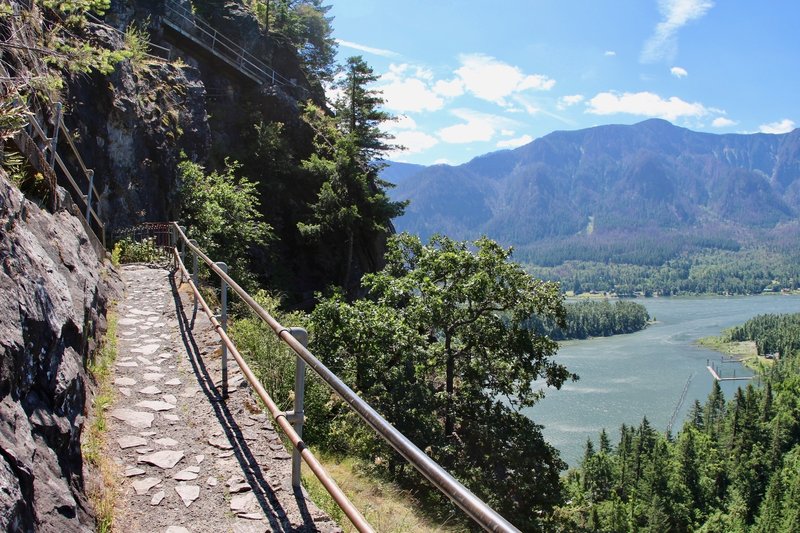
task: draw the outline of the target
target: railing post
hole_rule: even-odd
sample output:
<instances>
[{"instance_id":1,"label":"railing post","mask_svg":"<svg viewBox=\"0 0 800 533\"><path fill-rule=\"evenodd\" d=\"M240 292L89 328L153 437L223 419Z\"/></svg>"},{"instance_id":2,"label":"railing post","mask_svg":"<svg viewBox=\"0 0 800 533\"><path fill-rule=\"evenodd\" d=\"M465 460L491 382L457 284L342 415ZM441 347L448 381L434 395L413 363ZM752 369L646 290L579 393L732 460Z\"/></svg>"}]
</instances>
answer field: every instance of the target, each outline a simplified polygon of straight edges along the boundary
<instances>
[{"instance_id":1,"label":"railing post","mask_svg":"<svg viewBox=\"0 0 800 533\"><path fill-rule=\"evenodd\" d=\"M182 238L180 241L180 256L181 260L185 265L185 242ZM178 226L179 229L185 234L186 230L186 226ZM177 233L176 235L176 239L179 238L180 234L181 233Z\"/></svg>"},{"instance_id":2,"label":"railing post","mask_svg":"<svg viewBox=\"0 0 800 533\"><path fill-rule=\"evenodd\" d=\"M196 288L198 285L198 257L196 253L192 252L193 258L193 267L192 280ZM196 295L194 297L194 305L193 312L196 313L198 309L198 299ZM196 240L192 239L188 242L192 245L196 247L198 245Z\"/></svg>"},{"instance_id":3,"label":"railing post","mask_svg":"<svg viewBox=\"0 0 800 533\"><path fill-rule=\"evenodd\" d=\"M62 118L62 104L58 101L55 105L54 131L51 140L49 159L49 164L51 168L55 169L57 144Z\"/></svg>"},{"instance_id":4,"label":"railing post","mask_svg":"<svg viewBox=\"0 0 800 533\"><path fill-rule=\"evenodd\" d=\"M87 198L86 215L86 219L91 227L91 220L90 216L91 212L91 206L93 194L94 184L94 171L90 169L91 170L87 170L87 175L89 182Z\"/></svg>"},{"instance_id":5,"label":"railing post","mask_svg":"<svg viewBox=\"0 0 800 533\"><path fill-rule=\"evenodd\" d=\"M291 414L290 419L297 434L302 439L304 420L304 399L306 363L300 356L296 356L295 380L294 395L294 409ZM300 451L295 448L292 454L292 486L299 489L301 485L301 458ZM296 327L289 328L289 333L305 347L308 345L308 333L304 328Z\"/></svg>"},{"instance_id":6,"label":"railing post","mask_svg":"<svg viewBox=\"0 0 800 533\"><path fill-rule=\"evenodd\" d=\"M227 346L222 342L221 367L222 365L222 398L228 398L228 376L227 353ZM223 331L227 332L227 284L225 280L221 278L221 310L220 321ZM228 271L228 266L223 262L217 262L215 263L226 275Z\"/></svg>"}]
</instances>

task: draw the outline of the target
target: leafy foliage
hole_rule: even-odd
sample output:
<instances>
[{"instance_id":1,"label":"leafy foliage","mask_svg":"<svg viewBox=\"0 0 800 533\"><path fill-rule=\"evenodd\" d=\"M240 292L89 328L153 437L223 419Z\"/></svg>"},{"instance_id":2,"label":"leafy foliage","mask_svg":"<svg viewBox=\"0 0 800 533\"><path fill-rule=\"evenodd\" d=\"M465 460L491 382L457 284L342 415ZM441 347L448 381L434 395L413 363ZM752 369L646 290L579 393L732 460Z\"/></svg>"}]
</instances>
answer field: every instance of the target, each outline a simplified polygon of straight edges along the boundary
<instances>
[{"instance_id":1,"label":"leafy foliage","mask_svg":"<svg viewBox=\"0 0 800 533\"><path fill-rule=\"evenodd\" d=\"M154 263L164 259L167 253L156 245L154 238L147 238L141 241L137 241L130 238L125 238L116 242L112 251L112 262L116 265L123 263Z\"/></svg>"},{"instance_id":2,"label":"leafy foliage","mask_svg":"<svg viewBox=\"0 0 800 533\"><path fill-rule=\"evenodd\" d=\"M223 261L229 266L232 277L242 282L246 287L252 284L253 278L249 252L254 246L263 247L273 238L270 226L263 222L258 208L260 203L255 184L244 177L236 177L238 164L226 162L225 170L206 173L201 166L188 160L178 163L181 177L182 221L188 229L190 237L195 238L202 249L215 260Z\"/></svg>"},{"instance_id":3,"label":"leafy foliage","mask_svg":"<svg viewBox=\"0 0 800 533\"><path fill-rule=\"evenodd\" d=\"M714 293L721 294L756 294L761 292L800 288L800 264L797 250L775 250L761 246L734 251L705 251L686 254L657 266L608 262L570 261L556 267L539 267L531 265L527 269L535 276L560 282L564 289L580 293L592 290L613 292L619 295L666 295Z\"/></svg>"},{"instance_id":4,"label":"leafy foliage","mask_svg":"<svg viewBox=\"0 0 800 533\"><path fill-rule=\"evenodd\" d=\"M249 0L251 8L262 25L269 31L283 36L296 47L306 71L315 82L329 82L333 79L336 48L336 43L332 36L332 17L327 15L331 7L323 5L322 0Z\"/></svg>"},{"instance_id":5,"label":"leafy foliage","mask_svg":"<svg viewBox=\"0 0 800 533\"><path fill-rule=\"evenodd\" d=\"M426 246L416 237L404 234L390 238L384 270L363 277L370 298L349 304L338 294L320 302L312 315L314 349L326 363L403 432L519 525L528 528L541 527L535 509L547 509L560 499L559 470L564 466L557 454L541 437L540 427L518 413L516 409L534 404L544 393L532 384L539 378L556 388L573 375L552 360L558 346L553 340L533 334L524 321L533 314L547 315L563 321L564 312L557 285L533 279L510 259L510 251L485 238L469 244L437 236ZM376 446L390 473L410 475L391 451L368 439L356 442L351 451L374 457Z\"/></svg>"},{"instance_id":6,"label":"leafy foliage","mask_svg":"<svg viewBox=\"0 0 800 533\"><path fill-rule=\"evenodd\" d=\"M566 304L566 327L562 328L552 320L547 320L534 316L529 319L529 326L540 335L546 335L556 340L575 339L584 339L588 337L607 336L618 334L632 333L645 328L650 317L645 307L638 303L627 301L618 301L613 304L607 300L600 301L590 300L583 300L578 302Z\"/></svg>"},{"instance_id":7,"label":"leafy foliage","mask_svg":"<svg viewBox=\"0 0 800 533\"><path fill-rule=\"evenodd\" d=\"M336 242L339 246L341 256L337 263L343 265L341 286L350 291L356 282L352 275L355 252L359 251L378 265L370 249L379 236L390 231L391 219L402 213L404 203L391 201L385 191L387 183L378 179L379 166L376 161L390 146L386 144L387 136L378 126L390 117L378 108L383 102L378 93L365 87L378 78L360 57L348 59L346 79L341 83L342 96L335 104L335 116L329 116L321 109L310 103L306 106L305 120L315 132L315 152L303 162L304 169L317 178L321 184L316 201L313 205L310 220L298 223L299 232L316 241Z\"/></svg>"}]
</instances>

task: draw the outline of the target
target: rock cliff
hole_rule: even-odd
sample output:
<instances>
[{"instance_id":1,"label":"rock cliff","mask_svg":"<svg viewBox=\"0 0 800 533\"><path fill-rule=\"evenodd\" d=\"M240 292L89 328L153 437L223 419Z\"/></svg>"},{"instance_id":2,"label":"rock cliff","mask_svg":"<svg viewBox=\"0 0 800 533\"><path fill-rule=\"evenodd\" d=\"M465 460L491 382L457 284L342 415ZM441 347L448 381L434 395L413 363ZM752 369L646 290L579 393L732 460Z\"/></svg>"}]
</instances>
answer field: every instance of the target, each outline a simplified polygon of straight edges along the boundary
<instances>
[{"instance_id":1,"label":"rock cliff","mask_svg":"<svg viewBox=\"0 0 800 533\"><path fill-rule=\"evenodd\" d=\"M80 437L91 386L85 370L87 361L104 329L106 306L119 290L119 278L112 268L99 259L80 223L66 209L50 214L25 198L0 171L0 355L0 516L0 528L7 531L93 531L93 519L84 492Z\"/></svg>"}]
</instances>

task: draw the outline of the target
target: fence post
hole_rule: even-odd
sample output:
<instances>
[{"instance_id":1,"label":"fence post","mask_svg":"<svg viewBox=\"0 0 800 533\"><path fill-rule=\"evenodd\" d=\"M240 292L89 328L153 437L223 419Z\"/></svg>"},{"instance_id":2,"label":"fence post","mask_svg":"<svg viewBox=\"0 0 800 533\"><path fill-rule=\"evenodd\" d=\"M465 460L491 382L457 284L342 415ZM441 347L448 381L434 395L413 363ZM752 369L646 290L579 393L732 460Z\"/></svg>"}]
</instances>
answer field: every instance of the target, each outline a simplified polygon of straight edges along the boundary
<instances>
[{"instance_id":1,"label":"fence post","mask_svg":"<svg viewBox=\"0 0 800 533\"><path fill-rule=\"evenodd\" d=\"M288 417L299 437L302 439L304 420L304 402L305 376L306 362L300 357L296 356L295 380L294 395L294 410L290 413ZM295 448L292 453L292 486L299 489L301 485L301 458L300 451ZM289 333L305 347L308 345L308 333L304 328L296 327L289 328Z\"/></svg>"},{"instance_id":2,"label":"fence post","mask_svg":"<svg viewBox=\"0 0 800 533\"><path fill-rule=\"evenodd\" d=\"M193 258L193 269L192 280L196 288L197 287L198 281L198 257L196 253L192 252ZM194 297L194 305L193 312L196 313L198 309L198 299L196 295ZM196 247L198 245L196 240L192 239L188 242Z\"/></svg>"},{"instance_id":3,"label":"fence post","mask_svg":"<svg viewBox=\"0 0 800 533\"><path fill-rule=\"evenodd\" d=\"M57 144L62 118L62 104L58 101L55 105L54 131L51 140L49 159L49 164L51 168L55 169Z\"/></svg>"},{"instance_id":4,"label":"fence post","mask_svg":"<svg viewBox=\"0 0 800 533\"><path fill-rule=\"evenodd\" d=\"M228 378L227 355L227 346L222 342L221 367L222 365L222 398L228 398ZM221 278L221 311L220 320L223 331L227 332L227 284L225 280ZM223 262L217 262L215 263L226 275L228 271L228 266Z\"/></svg>"},{"instance_id":5,"label":"fence post","mask_svg":"<svg viewBox=\"0 0 800 533\"><path fill-rule=\"evenodd\" d=\"M185 241L181 237L180 242L181 247L180 252L180 256L181 260L184 264L185 266ZM184 234L185 235L186 230L186 226L178 226L178 227ZM176 233L176 239L180 237L180 233Z\"/></svg>"},{"instance_id":6,"label":"fence post","mask_svg":"<svg viewBox=\"0 0 800 533\"><path fill-rule=\"evenodd\" d=\"M91 212L91 207L94 185L93 187L94 179L94 171L90 169L86 171L89 182L87 197L86 216L87 223L91 226L91 220L90 216Z\"/></svg>"}]
</instances>

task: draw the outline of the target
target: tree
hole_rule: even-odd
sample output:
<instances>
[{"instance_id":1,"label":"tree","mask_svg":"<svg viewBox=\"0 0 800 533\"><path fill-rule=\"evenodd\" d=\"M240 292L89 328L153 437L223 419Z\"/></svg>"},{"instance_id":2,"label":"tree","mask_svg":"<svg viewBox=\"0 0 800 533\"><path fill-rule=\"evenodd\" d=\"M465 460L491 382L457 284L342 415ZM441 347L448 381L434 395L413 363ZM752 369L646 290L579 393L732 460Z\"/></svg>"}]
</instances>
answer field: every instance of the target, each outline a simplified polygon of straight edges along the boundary
<instances>
[{"instance_id":1,"label":"tree","mask_svg":"<svg viewBox=\"0 0 800 533\"><path fill-rule=\"evenodd\" d=\"M402 214L405 203L391 201L384 190L389 184L379 179L378 174L381 167L378 161L384 152L392 147L387 144L388 137L378 126L391 117L378 108L384 102L378 93L366 86L378 78L359 56L348 60L346 77L339 86L343 95L334 105L335 115L331 116L312 104L307 105L304 119L315 132L315 153L303 163L304 168L319 179L320 187L309 221L297 224L301 233L312 239L332 245L342 272L341 285L349 296L355 284L353 278L354 256L358 248L367 265L367 270L375 270L380 264L373 251L375 242L392 231L391 219Z\"/></svg>"},{"instance_id":2,"label":"tree","mask_svg":"<svg viewBox=\"0 0 800 533\"><path fill-rule=\"evenodd\" d=\"M181 221L187 227L189 236L196 239L201 248L213 259L226 262L231 267L231 275L246 287L252 282L249 250L254 246L263 245L273 238L270 226L261 220L262 216L258 209L260 202L256 190L257 184L235 174L240 165L226 161L225 171L206 173L202 166L185 159L178 166L182 182L180 190L182 203Z\"/></svg>"},{"instance_id":3,"label":"tree","mask_svg":"<svg viewBox=\"0 0 800 533\"><path fill-rule=\"evenodd\" d=\"M467 244L436 235L426 246L415 236L400 234L389 239L385 268L362 278L370 299L348 304L336 297L321 302L312 318L316 334L314 349L337 367L350 369L347 374L368 399L377 398L386 405L403 405L403 411L427 413L423 418L435 424L419 444L430 446L430 453L480 494L486 494L511 520L534 529L538 521L534 509L547 509L561 499L558 471L565 466L554 449L543 441L540 427L518 413L518 408L533 405L544 393L534 382L542 379L550 386L559 387L573 375L552 360L558 345L549 338L537 336L525 327L525 319L532 314L551 315L563 319L562 297L556 284L532 279L519 265L510 261L511 251L486 238ZM418 397L425 405L409 406L408 388L423 383L429 392ZM393 424L401 414L388 407L384 413ZM349 319L330 321L332 308ZM378 342L369 338L376 329Z\"/></svg>"}]
</instances>

